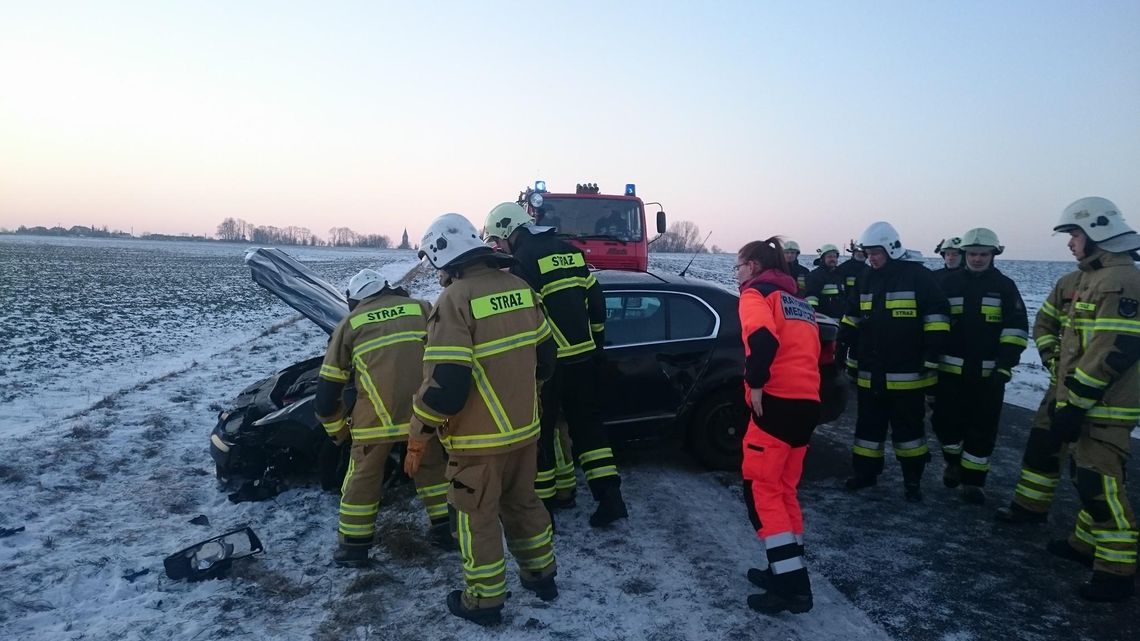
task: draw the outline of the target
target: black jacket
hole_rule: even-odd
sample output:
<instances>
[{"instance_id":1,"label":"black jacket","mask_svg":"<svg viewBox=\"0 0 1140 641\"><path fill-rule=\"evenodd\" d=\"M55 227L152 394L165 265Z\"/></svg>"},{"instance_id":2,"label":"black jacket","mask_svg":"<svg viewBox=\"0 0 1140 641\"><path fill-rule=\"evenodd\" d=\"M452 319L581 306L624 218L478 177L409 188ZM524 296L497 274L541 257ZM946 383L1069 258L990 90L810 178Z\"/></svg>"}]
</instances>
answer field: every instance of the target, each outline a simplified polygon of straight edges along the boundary
<instances>
[{"instance_id":1,"label":"black jacket","mask_svg":"<svg viewBox=\"0 0 1140 641\"><path fill-rule=\"evenodd\" d=\"M859 387L875 391L904 391L922 389L933 385L938 381L936 372L945 340L949 332L949 306L930 271L919 263L890 259L881 269L867 269L859 278L856 293L850 297L848 309L841 322L841 339L850 349L848 367L855 370Z\"/></svg>"},{"instance_id":2,"label":"black jacket","mask_svg":"<svg viewBox=\"0 0 1140 641\"><path fill-rule=\"evenodd\" d=\"M519 262L510 271L524 280L541 295L543 307L551 324L560 362L573 362L587 358L604 345L605 304L601 287L587 267L581 251L557 237L554 231L533 234L524 228L512 244L513 256Z\"/></svg>"},{"instance_id":3,"label":"black jacket","mask_svg":"<svg viewBox=\"0 0 1140 641\"><path fill-rule=\"evenodd\" d=\"M1007 381L1028 343L1027 310L1015 283L994 267L981 272L972 272L965 269L948 271L943 277L941 286L950 306L951 327L939 368L944 373L975 379L990 376L995 368L1001 370Z\"/></svg>"},{"instance_id":4,"label":"black jacket","mask_svg":"<svg viewBox=\"0 0 1140 641\"><path fill-rule=\"evenodd\" d=\"M805 294L806 284L806 280L809 270L805 267L801 265L797 260L793 262L789 263L789 272L796 281L798 290L796 295L802 298Z\"/></svg>"},{"instance_id":5,"label":"black jacket","mask_svg":"<svg viewBox=\"0 0 1140 641\"><path fill-rule=\"evenodd\" d=\"M806 278L805 298L818 312L837 319L841 318L845 312L847 307L845 276L839 271L838 267L830 269L822 266L811 271Z\"/></svg>"},{"instance_id":6,"label":"black jacket","mask_svg":"<svg viewBox=\"0 0 1140 641\"><path fill-rule=\"evenodd\" d=\"M932 271L936 281L941 287L949 276L965 271L965 267L961 267L954 269L950 269L943 267Z\"/></svg>"}]
</instances>

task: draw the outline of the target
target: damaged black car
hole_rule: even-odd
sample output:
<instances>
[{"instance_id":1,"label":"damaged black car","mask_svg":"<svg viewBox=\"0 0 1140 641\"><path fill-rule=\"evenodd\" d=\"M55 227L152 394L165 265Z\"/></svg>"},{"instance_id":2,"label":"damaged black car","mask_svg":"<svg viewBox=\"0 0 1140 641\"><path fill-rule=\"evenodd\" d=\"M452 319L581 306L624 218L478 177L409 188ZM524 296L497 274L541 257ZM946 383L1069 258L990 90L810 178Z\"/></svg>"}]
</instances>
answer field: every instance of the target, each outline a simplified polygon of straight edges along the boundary
<instances>
[{"instance_id":1,"label":"damaged black car","mask_svg":"<svg viewBox=\"0 0 1140 641\"><path fill-rule=\"evenodd\" d=\"M742 388L743 354L735 293L708 282L659 273L603 270L594 272L603 289L606 305L605 357L601 384L603 421L614 444L642 441L676 440L702 464L715 470L739 467L741 442L748 418ZM278 492L286 480L298 482L315 479L326 489L337 490L343 477L348 446L334 446L314 414L312 407L322 355L295 364L249 386L221 413L209 439L219 481L235 492L233 500L263 499ZM245 256L255 280L330 334L349 309L343 294L309 269L277 249L255 249ZM838 322L820 316L822 414L825 423L841 415L846 405L846 377L834 361Z\"/></svg>"}]
</instances>

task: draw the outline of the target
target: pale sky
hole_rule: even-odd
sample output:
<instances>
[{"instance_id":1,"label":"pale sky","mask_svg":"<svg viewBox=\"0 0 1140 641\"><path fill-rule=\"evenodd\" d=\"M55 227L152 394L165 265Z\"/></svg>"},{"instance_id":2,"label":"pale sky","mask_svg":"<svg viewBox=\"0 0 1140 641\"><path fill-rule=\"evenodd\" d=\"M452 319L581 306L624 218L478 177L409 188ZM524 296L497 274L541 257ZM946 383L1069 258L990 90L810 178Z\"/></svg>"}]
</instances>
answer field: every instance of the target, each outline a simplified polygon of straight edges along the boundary
<instances>
[{"instance_id":1,"label":"pale sky","mask_svg":"<svg viewBox=\"0 0 1140 641\"><path fill-rule=\"evenodd\" d=\"M806 254L825 242L842 244L879 218L895 223L906 245L929 254L939 239L981 225L996 230L1013 258L1068 259L1064 237L1050 234L1063 206L1083 195L1107 196L1140 230L1140 2L598 2L32 2L0 0L0 226L99 224L138 232L211 233L227 215L263 225L303 225L324 236L333 225L398 238L405 225L415 242L433 217L452 210L480 225L488 210L540 177L556 192L588 180L613 193L632 181L645 201L661 201L670 220L692 220L726 250L776 233L799 241Z\"/></svg>"}]
</instances>

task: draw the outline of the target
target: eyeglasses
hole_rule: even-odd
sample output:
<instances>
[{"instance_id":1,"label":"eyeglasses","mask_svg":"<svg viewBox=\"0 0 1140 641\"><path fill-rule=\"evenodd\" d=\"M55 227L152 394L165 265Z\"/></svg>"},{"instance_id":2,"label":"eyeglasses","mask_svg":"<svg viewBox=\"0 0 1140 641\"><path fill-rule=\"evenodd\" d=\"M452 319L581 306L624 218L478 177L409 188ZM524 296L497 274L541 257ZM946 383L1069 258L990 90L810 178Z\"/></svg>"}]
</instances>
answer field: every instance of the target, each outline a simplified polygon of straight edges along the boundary
<instances>
[{"instance_id":1,"label":"eyeglasses","mask_svg":"<svg viewBox=\"0 0 1140 641\"><path fill-rule=\"evenodd\" d=\"M752 261L745 261L734 266L734 273L740 269L742 267L749 264Z\"/></svg>"}]
</instances>

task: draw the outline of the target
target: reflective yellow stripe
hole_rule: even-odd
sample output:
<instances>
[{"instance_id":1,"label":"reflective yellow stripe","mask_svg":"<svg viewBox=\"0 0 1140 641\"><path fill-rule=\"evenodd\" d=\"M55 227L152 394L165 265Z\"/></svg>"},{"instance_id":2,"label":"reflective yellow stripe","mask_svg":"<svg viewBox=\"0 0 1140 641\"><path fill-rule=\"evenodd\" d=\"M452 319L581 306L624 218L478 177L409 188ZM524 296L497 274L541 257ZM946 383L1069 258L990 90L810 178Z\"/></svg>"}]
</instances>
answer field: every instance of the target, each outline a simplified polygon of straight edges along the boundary
<instances>
[{"instance_id":1,"label":"reflective yellow stripe","mask_svg":"<svg viewBox=\"0 0 1140 641\"><path fill-rule=\"evenodd\" d=\"M363 516L365 517L374 515L378 513L379 503L365 504L351 504L340 502L339 513L346 516Z\"/></svg>"},{"instance_id":2,"label":"reflective yellow stripe","mask_svg":"<svg viewBox=\"0 0 1140 641\"><path fill-rule=\"evenodd\" d=\"M502 434L470 435L452 435L440 439L448 449L477 449L509 445L537 435L539 431L539 422L536 421L530 425Z\"/></svg>"},{"instance_id":3,"label":"reflective yellow stripe","mask_svg":"<svg viewBox=\"0 0 1140 641\"><path fill-rule=\"evenodd\" d=\"M1120 500L1118 485L1115 478L1110 476L1102 476L1106 503L1109 507L1118 530L1128 530L1130 526L1125 514L1124 508Z\"/></svg>"},{"instance_id":4,"label":"reflective yellow stripe","mask_svg":"<svg viewBox=\"0 0 1140 641\"><path fill-rule=\"evenodd\" d=\"M853 446L852 450L854 454L871 458L880 458L884 457L884 451L866 448L858 446Z\"/></svg>"},{"instance_id":5,"label":"reflective yellow stripe","mask_svg":"<svg viewBox=\"0 0 1140 641\"><path fill-rule=\"evenodd\" d=\"M917 309L917 301L914 299L898 299L894 300L889 300L885 301L885 309Z\"/></svg>"},{"instance_id":6,"label":"reflective yellow stripe","mask_svg":"<svg viewBox=\"0 0 1140 641\"><path fill-rule=\"evenodd\" d=\"M1132 565L1136 564L1137 559L1137 555L1136 551L1120 551L1107 549L1098 545L1095 554L1095 558L1108 562Z\"/></svg>"},{"instance_id":7,"label":"reflective yellow stripe","mask_svg":"<svg viewBox=\"0 0 1140 641\"><path fill-rule=\"evenodd\" d=\"M1092 303L1081 301L1076 301L1074 304L1074 308L1079 311L1095 311L1097 307L1096 303Z\"/></svg>"},{"instance_id":8,"label":"reflective yellow stripe","mask_svg":"<svg viewBox=\"0 0 1140 641\"><path fill-rule=\"evenodd\" d=\"M410 423L404 423L385 426L361 427L352 427L351 432L353 440L357 442L361 442L389 438L407 437L409 433Z\"/></svg>"},{"instance_id":9,"label":"reflective yellow stripe","mask_svg":"<svg viewBox=\"0 0 1140 641\"><path fill-rule=\"evenodd\" d=\"M324 428L328 434L333 435L335 434L345 427L347 422L345 418L341 418L330 422L321 422Z\"/></svg>"},{"instance_id":10,"label":"reflective yellow stripe","mask_svg":"<svg viewBox=\"0 0 1140 641\"><path fill-rule=\"evenodd\" d=\"M363 524L356 524L340 521L338 524L338 531L348 537L362 537L374 535L375 530L375 523Z\"/></svg>"},{"instance_id":11,"label":"reflective yellow stripe","mask_svg":"<svg viewBox=\"0 0 1140 641\"><path fill-rule=\"evenodd\" d=\"M841 323L857 328L859 324L859 319L852 317L848 315L844 315L841 320Z\"/></svg>"},{"instance_id":12,"label":"reflective yellow stripe","mask_svg":"<svg viewBox=\"0 0 1140 641\"><path fill-rule=\"evenodd\" d=\"M814 307L819 307L819 299L815 296L807 296L805 300Z\"/></svg>"},{"instance_id":13,"label":"reflective yellow stripe","mask_svg":"<svg viewBox=\"0 0 1140 641\"><path fill-rule=\"evenodd\" d=\"M375 323L384 322L398 318L410 316L422 316L422 309L419 304L411 303L376 309L350 317L350 324L353 329L357 329L363 325Z\"/></svg>"},{"instance_id":14,"label":"reflective yellow stripe","mask_svg":"<svg viewBox=\"0 0 1140 641\"><path fill-rule=\"evenodd\" d=\"M1059 477L1055 478L1047 477L1036 473L1028 469L1022 468L1021 473L1021 478L1027 481L1035 483L1044 487L1054 488L1058 486L1060 481Z\"/></svg>"},{"instance_id":15,"label":"reflective yellow stripe","mask_svg":"<svg viewBox=\"0 0 1140 641\"><path fill-rule=\"evenodd\" d=\"M1110 543L1137 544L1138 534L1135 530L1106 530L1094 529L1090 531L1099 543Z\"/></svg>"},{"instance_id":16,"label":"reflective yellow stripe","mask_svg":"<svg viewBox=\"0 0 1140 641\"><path fill-rule=\"evenodd\" d=\"M413 412L418 416L426 423L433 426L437 426L441 425L447 421L447 418L438 416L421 407L420 403L413 403Z\"/></svg>"},{"instance_id":17,"label":"reflective yellow stripe","mask_svg":"<svg viewBox=\"0 0 1140 641\"><path fill-rule=\"evenodd\" d=\"M538 338L539 330L523 332L498 339L474 345L472 350L474 358L480 358L502 353L521 347L536 345L539 341Z\"/></svg>"},{"instance_id":18,"label":"reflective yellow stripe","mask_svg":"<svg viewBox=\"0 0 1140 641\"><path fill-rule=\"evenodd\" d=\"M597 460L605 458L612 458L613 454L612 449L607 447L582 453L579 457L579 462L584 465L585 464Z\"/></svg>"},{"instance_id":19,"label":"reflective yellow stripe","mask_svg":"<svg viewBox=\"0 0 1140 641\"><path fill-rule=\"evenodd\" d=\"M426 512L431 520L448 515L448 507L446 503L438 503L440 504L426 505Z\"/></svg>"},{"instance_id":20,"label":"reflective yellow stripe","mask_svg":"<svg viewBox=\"0 0 1140 641\"><path fill-rule=\"evenodd\" d=\"M584 473L587 481L608 476L618 476L618 471L617 466L609 465L585 470Z\"/></svg>"},{"instance_id":21,"label":"reflective yellow stripe","mask_svg":"<svg viewBox=\"0 0 1140 641\"><path fill-rule=\"evenodd\" d=\"M605 323L590 323L590 329L592 333L598 333L604 331L605 327Z\"/></svg>"},{"instance_id":22,"label":"reflective yellow stripe","mask_svg":"<svg viewBox=\"0 0 1140 641\"><path fill-rule=\"evenodd\" d=\"M1086 413L1086 417L1091 418L1134 423L1140 420L1140 408L1113 407L1100 405L1096 405Z\"/></svg>"},{"instance_id":23,"label":"reflective yellow stripe","mask_svg":"<svg viewBox=\"0 0 1140 641\"><path fill-rule=\"evenodd\" d=\"M1093 328L1097 331L1110 331L1124 333L1140 334L1140 321L1135 321L1117 318L1099 318L1094 321Z\"/></svg>"},{"instance_id":24,"label":"reflective yellow stripe","mask_svg":"<svg viewBox=\"0 0 1140 641\"><path fill-rule=\"evenodd\" d=\"M1053 492L1043 492L1018 484L1015 489L1015 493L1026 497L1027 498L1038 501L1051 502L1053 497Z\"/></svg>"},{"instance_id":25,"label":"reflective yellow stripe","mask_svg":"<svg viewBox=\"0 0 1140 641\"><path fill-rule=\"evenodd\" d=\"M394 423L375 385L363 359L355 357L358 381L368 397L382 427L392 427Z\"/></svg>"},{"instance_id":26,"label":"reflective yellow stripe","mask_svg":"<svg viewBox=\"0 0 1140 641\"><path fill-rule=\"evenodd\" d=\"M473 360L472 348L464 346L429 346L425 347L423 361L446 361L455 362L463 364L468 364Z\"/></svg>"},{"instance_id":27,"label":"reflective yellow stripe","mask_svg":"<svg viewBox=\"0 0 1140 641\"><path fill-rule=\"evenodd\" d=\"M588 277L569 277L553 281L543 286L540 290L541 296L546 297L557 292L576 287L587 288L591 285L590 279L594 276Z\"/></svg>"},{"instance_id":28,"label":"reflective yellow stripe","mask_svg":"<svg viewBox=\"0 0 1140 641\"><path fill-rule=\"evenodd\" d=\"M1024 347L1028 347L1028 339L1016 336L1001 336L998 343L1009 344Z\"/></svg>"},{"instance_id":29,"label":"reflective yellow stripe","mask_svg":"<svg viewBox=\"0 0 1140 641\"><path fill-rule=\"evenodd\" d=\"M552 526L547 526L542 532L532 537L508 541L509 549L522 551L536 549L544 545L552 543Z\"/></svg>"},{"instance_id":30,"label":"reflective yellow stripe","mask_svg":"<svg viewBox=\"0 0 1140 641\"><path fill-rule=\"evenodd\" d=\"M464 565L464 574L466 579L473 580L491 578L501 573L505 572L505 560L501 559L492 563L480 566L475 566L468 569L466 559Z\"/></svg>"},{"instance_id":31,"label":"reflective yellow stripe","mask_svg":"<svg viewBox=\"0 0 1140 641\"><path fill-rule=\"evenodd\" d=\"M584 269L586 265L584 258L581 253L577 252L572 253L554 254L538 259L537 263L541 274L545 274L556 270L580 267Z\"/></svg>"},{"instance_id":32,"label":"reflective yellow stripe","mask_svg":"<svg viewBox=\"0 0 1140 641\"><path fill-rule=\"evenodd\" d=\"M322 364L319 371L319 377L336 382L347 382L349 377L349 372L327 364Z\"/></svg>"},{"instance_id":33,"label":"reflective yellow stripe","mask_svg":"<svg viewBox=\"0 0 1140 641\"><path fill-rule=\"evenodd\" d=\"M421 487L416 490L417 495L422 499L427 498L446 495L449 487L449 483L444 483Z\"/></svg>"},{"instance_id":34,"label":"reflective yellow stripe","mask_svg":"<svg viewBox=\"0 0 1140 641\"><path fill-rule=\"evenodd\" d=\"M520 568L529 571L536 572L545 569L555 561L553 550L534 558L515 558Z\"/></svg>"},{"instance_id":35,"label":"reflective yellow stripe","mask_svg":"<svg viewBox=\"0 0 1140 641\"><path fill-rule=\"evenodd\" d=\"M1108 387L1109 383L1092 376L1085 372L1079 367L1077 367L1074 372L1074 378L1079 382L1087 386L1099 389L1103 389Z\"/></svg>"},{"instance_id":36,"label":"reflective yellow stripe","mask_svg":"<svg viewBox=\"0 0 1140 641\"><path fill-rule=\"evenodd\" d=\"M353 358L358 357L375 350L395 344L407 342L423 341L426 337L426 331L408 331L391 334L366 341L353 348ZM416 306L418 310L420 306Z\"/></svg>"},{"instance_id":37,"label":"reflective yellow stripe","mask_svg":"<svg viewBox=\"0 0 1140 641\"><path fill-rule=\"evenodd\" d=\"M470 302L472 313L475 319L481 319L496 315L534 307L533 291L527 288L501 292L473 299Z\"/></svg>"},{"instance_id":38,"label":"reflective yellow stripe","mask_svg":"<svg viewBox=\"0 0 1140 641\"><path fill-rule=\"evenodd\" d=\"M1058 338L1055 336L1050 334L1046 334L1035 339L1035 343L1038 349L1041 350L1052 346L1058 342Z\"/></svg>"},{"instance_id":39,"label":"reflective yellow stripe","mask_svg":"<svg viewBox=\"0 0 1140 641\"><path fill-rule=\"evenodd\" d=\"M1055 319L1058 317L1058 311L1056 307L1047 301L1045 301L1039 311Z\"/></svg>"}]
</instances>

